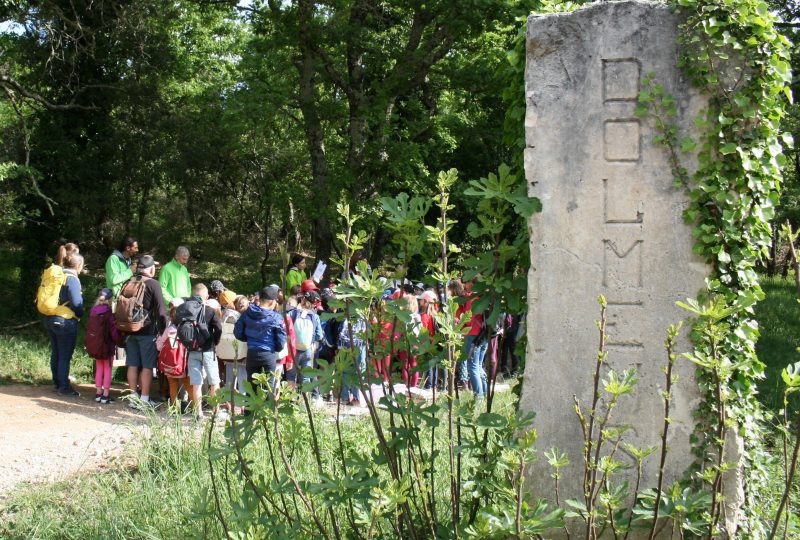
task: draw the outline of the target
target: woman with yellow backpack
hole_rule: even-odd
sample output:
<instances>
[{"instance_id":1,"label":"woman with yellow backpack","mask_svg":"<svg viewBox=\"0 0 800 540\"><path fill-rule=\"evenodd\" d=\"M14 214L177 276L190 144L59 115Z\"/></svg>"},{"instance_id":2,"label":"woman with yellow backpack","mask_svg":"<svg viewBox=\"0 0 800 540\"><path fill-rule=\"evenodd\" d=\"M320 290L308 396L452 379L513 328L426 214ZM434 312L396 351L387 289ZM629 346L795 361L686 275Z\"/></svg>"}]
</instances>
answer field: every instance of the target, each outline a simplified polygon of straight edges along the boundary
<instances>
[{"instance_id":1,"label":"woman with yellow backpack","mask_svg":"<svg viewBox=\"0 0 800 540\"><path fill-rule=\"evenodd\" d=\"M45 316L44 323L51 340L51 370L55 391L64 396L78 397L79 393L72 388L69 379L71 361L77 341L78 321L84 311L83 301L79 277L84 265L84 259L76 249L65 253L60 249L56 263L45 270L37 297L37 308Z\"/></svg>"}]
</instances>

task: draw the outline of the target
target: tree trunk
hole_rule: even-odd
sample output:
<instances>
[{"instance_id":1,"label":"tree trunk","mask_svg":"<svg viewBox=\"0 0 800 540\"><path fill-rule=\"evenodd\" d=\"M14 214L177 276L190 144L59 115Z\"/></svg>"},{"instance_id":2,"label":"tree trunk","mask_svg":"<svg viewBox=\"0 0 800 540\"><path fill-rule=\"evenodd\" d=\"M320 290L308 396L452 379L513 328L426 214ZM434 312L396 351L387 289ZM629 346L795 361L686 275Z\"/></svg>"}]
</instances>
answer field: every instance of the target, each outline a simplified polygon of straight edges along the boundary
<instances>
[{"instance_id":1,"label":"tree trunk","mask_svg":"<svg viewBox=\"0 0 800 540\"><path fill-rule=\"evenodd\" d=\"M138 210L137 238L139 242L143 242L143 234L146 217L146 213L149 202L149 195L152 183L149 179L145 184L141 197Z\"/></svg>"},{"instance_id":2,"label":"tree trunk","mask_svg":"<svg viewBox=\"0 0 800 540\"><path fill-rule=\"evenodd\" d=\"M133 207L132 198L132 186L131 182L126 182L126 187L124 193L124 235L126 236L131 233L132 225L132 215L131 208Z\"/></svg>"},{"instance_id":3,"label":"tree trunk","mask_svg":"<svg viewBox=\"0 0 800 540\"><path fill-rule=\"evenodd\" d=\"M299 36L300 61L298 65L299 75L299 105L303 115L303 125L310 156L312 176L312 207L317 209L313 224L313 237L315 249L315 255L318 260L329 260L333 238L329 217L328 166L324 140L324 133L318 113L314 80L316 73L313 51L313 30L311 26L313 15L313 0L298 0Z\"/></svg>"},{"instance_id":4,"label":"tree trunk","mask_svg":"<svg viewBox=\"0 0 800 540\"><path fill-rule=\"evenodd\" d=\"M287 250L290 252L298 252L302 250L301 239L294 205L290 197L288 204L288 216L286 233L287 243L288 243Z\"/></svg>"},{"instance_id":5,"label":"tree trunk","mask_svg":"<svg viewBox=\"0 0 800 540\"><path fill-rule=\"evenodd\" d=\"M272 209L272 205L270 203L267 208L264 224L263 233L263 239L264 255L260 265L261 281L262 288L268 283L268 266L271 247L271 240L270 233Z\"/></svg>"},{"instance_id":6,"label":"tree trunk","mask_svg":"<svg viewBox=\"0 0 800 540\"><path fill-rule=\"evenodd\" d=\"M778 230L779 226L775 223L772 228L772 234L771 243L769 251L769 258L767 262L767 266L766 270L769 277L773 277L775 275L777 266L778 242Z\"/></svg>"}]
</instances>

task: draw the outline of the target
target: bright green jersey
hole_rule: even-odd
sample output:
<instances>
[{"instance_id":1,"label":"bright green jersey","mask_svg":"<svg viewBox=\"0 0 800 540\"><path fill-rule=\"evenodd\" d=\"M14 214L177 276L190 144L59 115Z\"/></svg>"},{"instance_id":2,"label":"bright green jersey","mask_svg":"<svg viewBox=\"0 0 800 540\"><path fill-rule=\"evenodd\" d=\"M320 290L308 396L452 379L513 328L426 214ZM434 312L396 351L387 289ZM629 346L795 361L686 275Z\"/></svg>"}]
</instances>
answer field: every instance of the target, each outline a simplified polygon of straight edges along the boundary
<instances>
[{"instance_id":1,"label":"bright green jersey","mask_svg":"<svg viewBox=\"0 0 800 540\"><path fill-rule=\"evenodd\" d=\"M167 306L173 298L187 298L191 296L191 283L188 269L173 258L171 261L162 267L158 279L161 286L164 301Z\"/></svg>"}]
</instances>

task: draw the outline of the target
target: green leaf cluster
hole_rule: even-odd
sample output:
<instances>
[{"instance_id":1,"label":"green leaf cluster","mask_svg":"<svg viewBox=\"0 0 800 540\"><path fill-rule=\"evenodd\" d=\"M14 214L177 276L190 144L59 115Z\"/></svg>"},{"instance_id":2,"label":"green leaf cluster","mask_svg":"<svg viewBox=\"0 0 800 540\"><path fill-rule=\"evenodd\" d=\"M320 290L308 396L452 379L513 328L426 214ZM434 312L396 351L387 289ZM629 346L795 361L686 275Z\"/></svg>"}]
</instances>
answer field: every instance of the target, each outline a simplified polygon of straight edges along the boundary
<instances>
[{"instance_id":1,"label":"green leaf cluster","mask_svg":"<svg viewBox=\"0 0 800 540\"><path fill-rule=\"evenodd\" d=\"M775 15L763 0L673 0L672 4L683 19L679 41L681 52L680 65L695 87L708 97L708 106L694 122L703 134L697 142L680 135L674 120L677 113L675 101L655 79L657 74L648 74L639 97L638 115L652 114L656 125L657 141L666 147L676 185L687 188L690 200L684 219L693 226L694 251L713 268L703 299L681 304L697 317L692 334L696 349L687 357L698 365L698 381L707 398L699 414L699 428L695 438L699 460L706 461L722 443L710 427L724 418L727 426L736 426L747 442L747 473L752 486L764 484L763 469L764 460L759 423L764 417L756 398L758 381L763 378L764 366L754 354L758 330L753 314L753 304L764 296L758 282L757 265L768 254L772 233L771 225L782 184L782 168L786 163L784 148L792 145L792 139L780 129L791 100L790 42L778 31ZM683 164L685 155L695 156L698 167L691 174ZM759 527L751 512L744 529L754 535Z\"/></svg>"}]
</instances>

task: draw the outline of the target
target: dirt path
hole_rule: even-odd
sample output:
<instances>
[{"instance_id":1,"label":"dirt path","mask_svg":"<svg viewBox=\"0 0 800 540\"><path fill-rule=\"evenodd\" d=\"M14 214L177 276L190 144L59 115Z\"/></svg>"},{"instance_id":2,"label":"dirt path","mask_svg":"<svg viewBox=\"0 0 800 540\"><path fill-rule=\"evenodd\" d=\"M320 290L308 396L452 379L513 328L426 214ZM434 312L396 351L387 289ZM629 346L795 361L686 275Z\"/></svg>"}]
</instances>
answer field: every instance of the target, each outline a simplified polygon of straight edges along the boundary
<instances>
[{"instance_id":1,"label":"dirt path","mask_svg":"<svg viewBox=\"0 0 800 540\"><path fill-rule=\"evenodd\" d=\"M144 424L145 417L129 409L124 401L105 405L94 402L94 387L80 388L80 398L64 398L55 393L50 386L9 385L0 387L0 499L4 498L10 490L22 482L55 481L74 475L76 472L100 468L113 467L124 443L131 438L136 427Z\"/></svg>"},{"instance_id":2,"label":"dirt path","mask_svg":"<svg viewBox=\"0 0 800 540\"><path fill-rule=\"evenodd\" d=\"M77 387L81 393L80 398L64 398L55 393L50 386L0 385L0 501L20 483L31 482L56 481L74 476L77 472L118 467L122 448L147 421L146 416L130 409L123 400L105 406L94 401L94 386ZM367 414L367 408L342 406L339 412L343 416L359 416ZM430 399L430 391L413 389L417 399ZM335 402L324 405L324 412L332 416L336 414ZM381 385L376 385L372 395L376 401L383 393ZM510 385L497 383L496 392L508 391ZM399 385L394 390L399 393L406 393L405 386Z\"/></svg>"}]
</instances>

